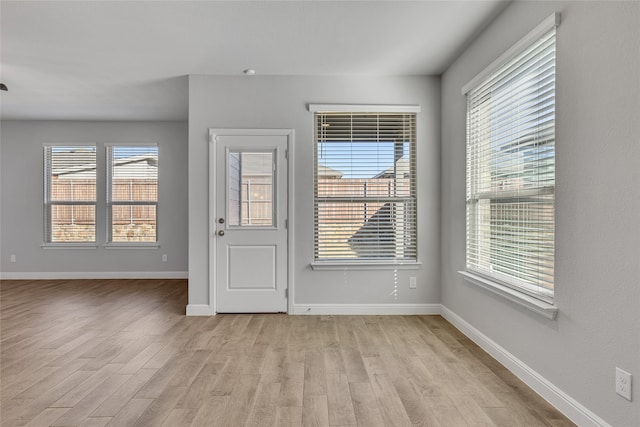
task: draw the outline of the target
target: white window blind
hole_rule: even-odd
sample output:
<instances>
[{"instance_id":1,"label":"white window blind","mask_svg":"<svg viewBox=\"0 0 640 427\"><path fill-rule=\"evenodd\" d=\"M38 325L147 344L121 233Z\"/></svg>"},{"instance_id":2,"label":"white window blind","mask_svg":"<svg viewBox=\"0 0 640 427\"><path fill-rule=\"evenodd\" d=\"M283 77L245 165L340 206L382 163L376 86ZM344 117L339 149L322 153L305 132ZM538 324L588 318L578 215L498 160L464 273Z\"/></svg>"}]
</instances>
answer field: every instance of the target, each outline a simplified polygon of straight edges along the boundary
<instances>
[{"instance_id":1,"label":"white window blind","mask_svg":"<svg viewBox=\"0 0 640 427\"><path fill-rule=\"evenodd\" d=\"M336 112L315 112L315 190L314 195L315 221L315 261L343 260L408 260L413 261L417 260L416 163L416 113Z\"/></svg>"},{"instance_id":2,"label":"white window blind","mask_svg":"<svg viewBox=\"0 0 640 427\"><path fill-rule=\"evenodd\" d=\"M96 242L96 146L69 146L47 145L44 148L44 193L45 243L69 243Z\"/></svg>"},{"instance_id":3,"label":"white window blind","mask_svg":"<svg viewBox=\"0 0 640 427\"><path fill-rule=\"evenodd\" d=\"M555 232L554 211L555 167L555 26L550 30L538 37L519 53L489 74L467 92L467 232L466 261L468 270L552 303L554 287L554 236Z\"/></svg>"},{"instance_id":4,"label":"white window blind","mask_svg":"<svg viewBox=\"0 0 640 427\"><path fill-rule=\"evenodd\" d=\"M141 145L135 146L107 145L107 199L108 221L108 242L157 242L158 172L158 147L154 145Z\"/></svg>"}]
</instances>

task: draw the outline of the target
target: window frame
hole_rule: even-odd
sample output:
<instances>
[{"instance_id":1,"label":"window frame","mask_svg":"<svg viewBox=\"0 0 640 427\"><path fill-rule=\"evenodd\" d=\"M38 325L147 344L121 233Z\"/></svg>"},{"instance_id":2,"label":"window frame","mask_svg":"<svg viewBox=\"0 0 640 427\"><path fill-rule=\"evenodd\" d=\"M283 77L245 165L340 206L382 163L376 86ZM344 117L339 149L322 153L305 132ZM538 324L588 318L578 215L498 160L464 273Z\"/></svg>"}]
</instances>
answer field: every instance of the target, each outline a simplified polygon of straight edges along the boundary
<instances>
[{"instance_id":1,"label":"window frame","mask_svg":"<svg viewBox=\"0 0 640 427\"><path fill-rule=\"evenodd\" d=\"M314 255L311 267L315 270L343 270L347 269L358 270L401 269L418 269L421 265L418 259L418 243L417 239L418 229L418 218L417 213L418 209L417 170L417 125L420 109L418 105L367 105L345 104L308 104L308 110L313 113L314 129L316 127L318 114L333 113L342 113L346 115L383 114L413 114L414 127L413 132L412 145L409 150L412 156L410 160L411 170L411 193L409 197L413 200L415 217L413 230L414 234L413 239L415 243L415 259L383 258L317 258L318 238L318 222L314 213L314 229L313 233L314 249ZM314 188L313 199L314 211L317 212L319 200L318 195L317 166L318 162L317 151L319 140L316 130L314 130ZM368 199L364 202L374 202L375 200Z\"/></svg>"},{"instance_id":2,"label":"window frame","mask_svg":"<svg viewBox=\"0 0 640 427\"><path fill-rule=\"evenodd\" d=\"M106 143L104 151L105 155L106 174L105 187L106 190L105 195L106 206L105 204L106 218L105 224L106 230L106 242L104 245L105 249L134 248L139 248L156 249L160 247L159 218L160 178L160 149L159 144L155 143ZM157 151L157 196L155 201L144 201L140 200L128 201L112 201L113 171L113 147L146 148L155 147ZM155 206L155 241L113 241L113 206Z\"/></svg>"},{"instance_id":3,"label":"window frame","mask_svg":"<svg viewBox=\"0 0 640 427\"><path fill-rule=\"evenodd\" d=\"M557 308L554 304L554 291L508 277L497 272L471 266L469 261L470 203L477 202L481 200L503 200L510 199L504 195L481 194L471 189L473 179L470 175L470 171L476 158L470 151L471 138L469 129L467 129L466 143L467 149L466 174L467 196L467 218L466 225L467 235L466 254L466 271L459 271L469 282L475 284L539 313L550 319L556 318ZM560 22L560 13L554 13L508 50L462 88L462 95L467 96L494 76L502 72L511 62L557 27ZM518 197L542 197L552 195L552 206L555 207L555 183L550 186L539 186L522 192ZM467 122L471 113L470 105L466 105ZM554 105L556 97L555 87L553 93ZM555 235L555 220L552 228ZM555 134L555 121L552 129ZM555 159L553 163L555 177ZM558 55L554 54L554 61ZM552 284L556 281L552 278ZM517 195L513 196L514 201Z\"/></svg>"},{"instance_id":4,"label":"window frame","mask_svg":"<svg viewBox=\"0 0 640 427\"><path fill-rule=\"evenodd\" d=\"M76 248L81 249L93 249L97 248L98 212L98 191L97 174L98 152L96 143L76 143L61 142L59 143L46 143L42 144L43 150L43 242L40 247L47 249L61 248L66 249ZM87 200L76 201L72 200L52 200L52 156L54 148L83 149L88 149L93 151L94 159L93 168L95 176L94 200L91 201ZM53 241L52 234L53 226L51 222L53 218L51 210L54 205L67 206L94 206L93 233L94 240L90 241Z\"/></svg>"}]
</instances>

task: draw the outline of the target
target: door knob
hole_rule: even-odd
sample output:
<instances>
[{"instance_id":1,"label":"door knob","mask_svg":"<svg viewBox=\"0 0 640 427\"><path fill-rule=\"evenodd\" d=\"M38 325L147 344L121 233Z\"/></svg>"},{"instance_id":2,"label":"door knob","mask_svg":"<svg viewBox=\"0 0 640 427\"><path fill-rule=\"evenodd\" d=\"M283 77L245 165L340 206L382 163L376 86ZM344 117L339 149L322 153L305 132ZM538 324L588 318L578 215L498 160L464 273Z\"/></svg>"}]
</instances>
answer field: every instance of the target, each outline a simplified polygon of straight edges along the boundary
<instances>
[{"instance_id":1,"label":"door knob","mask_svg":"<svg viewBox=\"0 0 640 427\"><path fill-rule=\"evenodd\" d=\"M219 236L224 236L225 234L224 230L219 230L218 233Z\"/></svg>"}]
</instances>

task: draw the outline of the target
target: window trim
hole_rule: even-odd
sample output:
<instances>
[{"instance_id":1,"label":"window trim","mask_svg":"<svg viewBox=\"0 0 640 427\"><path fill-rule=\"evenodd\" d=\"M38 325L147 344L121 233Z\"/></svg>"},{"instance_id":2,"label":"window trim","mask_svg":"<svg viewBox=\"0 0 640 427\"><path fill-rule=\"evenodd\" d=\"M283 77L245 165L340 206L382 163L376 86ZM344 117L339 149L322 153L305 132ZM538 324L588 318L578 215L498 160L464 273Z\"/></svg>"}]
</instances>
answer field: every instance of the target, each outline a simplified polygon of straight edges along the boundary
<instances>
[{"instance_id":1,"label":"window trim","mask_svg":"<svg viewBox=\"0 0 640 427\"><path fill-rule=\"evenodd\" d=\"M159 249L161 245L157 242L108 242L103 245L104 249L114 250L123 249Z\"/></svg>"},{"instance_id":2,"label":"window trim","mask_svg":"<svg viewBox=\"0 0 640 427\"><path fill-rule=\"evenodd\" d=\"M419 260L419 253L416 247L416 260L404 260L382 259L378 260L366 259L349 259L345 260L333 259L324 260L320 259L316 259L314 254L313 261L309 264L313 270L392 270L419 269L422 264ZM415 114L416 126L421 108L419 105L393 105L389 104L385 105L363 104L313 104L309 103L307 107L309 112L314 113L314 121L316 113L382 113ZM316 243L315 220L314 223L314 246ZM414 185L418 186L417 169L415 179ZM418 219L416 216L416 225L415 229L416 235L418 228ZM415 198L417 210L418 199L417 190ZM417 155L417 138L415 142L415 152ZM314 169L318 159L314 158ZM317 142L314 136L314 148ZM314 194L314 206L317 200Z\"/></svg>"},{"instance_id":3,"label":"window trim","mask_svg":"<svg viewBox=\"0 0 640 427\"><path fill-rule=\"evenodd\" d=\"M98 244L90 242L85 243L79 242L56 242L52 243L43 243L39 246L43 249L51 250L63 249L67 250L68 249L77 249L81 250L94 249L98 249Z\"/></svg>"},{"instance_id":4,"label":"window trim","mask_svg":"<svg viewBox=\"0 0 640 427\"><path fill-rule=\"evenodd\" d=\"M346 113L420 113L422 108L418 105L382 105L360 104L308 104L308 111L314 113L318 112L321 113L329 112Z\"/></svg>"},{"instance_id":5,"label":"window trim","mask_svg":"<svg viewBox=\"0 0 640 427\"><path fill-rule=\"evenodd\" d=\"M389 261L373 262L370 260L363 260L361 261L313 261L310 265L313 270L322 271L364 270L416 270L422 267L422 263L419 261L402 261L397 262Z\"/></svg>"},{"instance_id":6,"label":"window trim","mask_svg":"<svg viewBox=\"0 0 640 427\"><path fill-rule=\"evenodd\" d=\"M464 278L466 282L478 286L530 310L547 318L553 320L557 317L558 309L554 304L548 303L532 296L530 296L511 287L500 284L483 276L478 275L468 271L458 271Z\"/></svg>"},{"instance_id":7,"label":"window trim","mask_svg":"<svg viewBox=\"0 0 640 427\"><path fill-rule=\"evenodd\" d=\"M504 283L497 277L483 275L482 273L474 270L457 271L464 277L465 282L478 286L552 320L556 318L558 311L553 295L555 291L546 296L544 291L538 292L527 292L526 287L520 288L513 285ZM517 56L550 31L559 26L561 19L561 14L557 12L547 18L501 55L483 70L462 87L461 91L464 96L484 82L488 77ZM543 187L535 190L536 194L554 193L556 191ZM465 185L469 185L467 177ZM466 145L470 144L467 137ZM467 108L466 114L470 113Z\"/></svg>"},{"instance_id":8,"label":"window trim","mask_svg":"<svg viewBox=\"0 0 640 427\"><path fill-rule=\"evenodd\" d=\"M106 242L102 245L106 249L158 249L160 245L159 220L159 210L160 168L159 166L160 148L158 143L150 142L125 142L121 143L104 143L105 161L105 202L105 214ZM112 159L109 153L115 147L156 147L158 154L158 174L157 178L158 196L156 201L138 201L134 203L120 202L114 202L111 200L112 180ZM136 241L132 242L118 241L112 241L113 237L112 210L113 206L131 206L129 205L142 206L156 206L156 237L155 241L142 242Z\"/></svg>"},{"instance_id":9,"label":"window trim","mask_svg":"<svg viewBox=\"0 0 640 427\"><path fill-rule=\"evenodd\" d=\"M44 249L95 249L98 245L98 181L97 173L98 159L98 145L94 142L66 142L48 142L42 144L43 162L43 219L43 242L40 246ZM47 172L50 166L47 162L47 150L54 147L90 147L94 149L95 156L96 186L96 197L94 201L82 201L74 202L69 200L54 202L51 201L51 177ZM67 205L94 206L94 241L66 241L56 242L50 241L52 232L51 215L48 211L54 205Z\"/></svg>"},{"instance_id":10,"label":"window trim","mask_svg":"<svg viewBox=\"0 0 640 427\"><path fill-rule=\"evenodd\" d=\"M462 95L466 95L474 88L491 74L498 68L510 61L527 48L534 42L542 37L546 33L554 28L559 26L561 22L561 13L555 12L547 18L501 55L489 65L474 77L466 84L461 89Z\"/></svg>"}]
</instances>

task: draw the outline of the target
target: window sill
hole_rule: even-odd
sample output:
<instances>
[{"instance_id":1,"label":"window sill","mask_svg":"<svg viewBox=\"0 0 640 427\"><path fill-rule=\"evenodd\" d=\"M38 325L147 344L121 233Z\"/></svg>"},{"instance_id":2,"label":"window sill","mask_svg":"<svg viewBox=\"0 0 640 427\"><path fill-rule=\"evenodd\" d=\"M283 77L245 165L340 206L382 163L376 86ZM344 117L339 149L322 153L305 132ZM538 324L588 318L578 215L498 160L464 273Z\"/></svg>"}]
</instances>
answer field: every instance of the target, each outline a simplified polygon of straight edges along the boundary
<instances>
[{"instance_id":1,"label":"window sill","mask_svg":"<svg viewBox=\"0 0 640 427\"><path fill-rule=\"evenodd\" d=\"M144 249L155 250L160 247L159 243L155 242L116 242L112 243L108 243L104 245L104 249L110 249L108 250L114 249L118 250L119 249Z\"/></svg>"},{"instance_id":2,"label":"window sill","mask_svg":"<svg viewBox=\"0 0 640 427\"><path fill-rule=\"evenodd\" d=\"M331 261L323 262L320 261L316 262L312 262L310 265L313 270L397 270L409 270L421 268L422 263L417 261L398 262L388 261L358 261L360 262L348 261L343 262L337 261Z\"/></svg>"},{"instance_id":3,"label":"window sill","mask_svg":"<svg viewBox=\"0 0 640 427\"><path fill-rule=\"evenodd\" d=\"M464 277L467 282L478 286L504 298L514 303L524 307L548 319L553 320L556 318L558 311L557 307L549 303L540 300L503 285L497 283L483 277L464 271L458 271Z\"/></svg>"},{"instance_id":4,"label":"window sill","mask_svg":"<svg viewBox=\"0 0 640 427\"><path fill-rule=\"evenodd\" d=\"M45 243L41 244L41 249L61 249L65 250L74 249L93 249L93 250L97 249L98 245L94 243Z\"/></svg>"}]
</instances>

